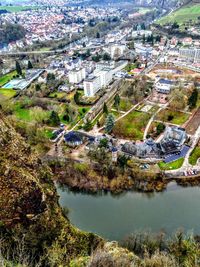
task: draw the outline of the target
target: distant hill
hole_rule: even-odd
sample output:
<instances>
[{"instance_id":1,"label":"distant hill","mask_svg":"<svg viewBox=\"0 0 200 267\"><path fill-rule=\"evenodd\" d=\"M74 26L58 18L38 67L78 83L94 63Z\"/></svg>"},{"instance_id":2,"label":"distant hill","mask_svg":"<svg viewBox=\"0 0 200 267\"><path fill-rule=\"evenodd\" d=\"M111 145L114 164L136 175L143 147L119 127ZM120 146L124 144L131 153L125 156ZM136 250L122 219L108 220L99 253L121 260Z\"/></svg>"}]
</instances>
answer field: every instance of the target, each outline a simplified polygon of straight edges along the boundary
<instances>
[{"instance_id":1,"label":"distant hill","mask_svg":"<svg viewBox=\"0 0 200 267\"><path fill-rule=\"evenodd\" d=\"M193 0L191 1L187 0L183 0L182 3L181 7L170 13L159 20L158 23L161 25L165 25L165 24L177 22L180 26L183 24L191 22L191 23L199 21L198 20L199 17L200 19L200 0Z\"/></svg>"}]
</instances>

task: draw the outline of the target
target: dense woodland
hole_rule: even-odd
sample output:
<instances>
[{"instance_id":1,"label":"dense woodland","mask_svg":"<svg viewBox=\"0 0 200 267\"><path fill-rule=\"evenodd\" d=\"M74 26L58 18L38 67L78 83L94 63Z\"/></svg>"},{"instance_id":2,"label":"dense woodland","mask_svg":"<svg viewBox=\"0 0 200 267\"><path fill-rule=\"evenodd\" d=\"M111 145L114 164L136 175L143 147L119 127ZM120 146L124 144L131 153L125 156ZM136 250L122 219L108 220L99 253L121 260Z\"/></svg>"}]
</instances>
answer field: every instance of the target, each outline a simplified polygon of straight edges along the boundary
<instances>
[{"instance_id":1,"label":"dense woodland","mask_svg":"<svg viewBox=\"0 0 200 267\"><path fill-rule=\"evenodd\" d=\"M0 44L9 44L11 42L16 41L21 39L25 36L26 32L24 28L22 26L14 24L8 24L0 26Z\"/></svg>"}]
</instances>

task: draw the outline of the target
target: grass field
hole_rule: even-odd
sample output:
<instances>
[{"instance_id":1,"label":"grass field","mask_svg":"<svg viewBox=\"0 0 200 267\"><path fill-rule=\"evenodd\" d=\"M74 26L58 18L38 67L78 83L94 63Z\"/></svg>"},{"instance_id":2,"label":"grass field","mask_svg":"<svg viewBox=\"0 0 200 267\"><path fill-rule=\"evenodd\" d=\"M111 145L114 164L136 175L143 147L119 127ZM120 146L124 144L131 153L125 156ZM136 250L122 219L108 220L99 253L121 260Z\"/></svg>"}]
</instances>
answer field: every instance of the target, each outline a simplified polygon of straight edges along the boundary
<instances>
[{"instance_id":1,"label":"grass field","mask_svg":"<svg viewBox=\"0 0 200 267\"><path fill-rule=\"evenodd\" d=\"M189 117L189 114L183 112L170 110L168 109L163 109L163 110L159 112L156 116L156 120L162 121L164 122L168 122L174 124L181 125L187 121Z\"/></svg>"},{"instance_id":2,"label":"grass field","mask_svg":"<svg viewBox=\"0 0 200 267\"><path fill-rule=\"evenodd\" d=\"M32 9L36 9L38 7L34 6L0 6L0 10L5 10L9 12L18 12Z\"/></svg>"},{"instance_id":3,"label":"grass field","mask_svg":"<svg viewBox=\"0 0 200 267\"><path fill-rule=\"evenodd\" d=\"M13 76L17 74L16 71L13 71L9 73L0 77L0 87L1 87L11 80L13 77Z\"/></svg>"},{"instance_id":4,"label":"grass field","mask_svg":"<svg viewBox=\"0 0 200 267\"><path fill-rule=\"evenodd\" d=\"M194 166L194 164L195 166L199 157L200 159L200 147L198 146L196 146L192 152L189 158L189 163Z\"/></svg>"},{"instance_id":5,"label":"grass field","mask_svg":"<svg viewBox=\"0 0 200 267\"><path fill-rule=\"evenodd\" d=\"M19 119L28 122L32 122L36 121L40 122L44 120L49 118L50 114L50 111L45 111L38 107L34 107L29 109L23 108L22 109L20 105L16 105L14 112L14 115Z\"/></svg>"},{"instance_id":6,"label":"grass field","mask_svg":"<svg viewBox=\"0 0 200 267\"><path fill-rule=\"evenodd\" d=\"M180 25L190 20L193 21L197 21L199 16L200 16L200 4L196 4L192 5L183 7L172 13L171 14L164 17L160 19L157 23L161 24L162 25L169 23L173 23L176 22L180 24Z\"/></svg>"},{"instance_id":7,"label":"grass field","mask_svg":"<svg viewBox=\"0 0 200 267\"><path fill-rule=\"evenodd\" d=\"M184 160L185 159L181 158L175 161L170 163L166 163L162 162L158 163L158 167L159 166L161 170L174 170L179 169L182 165L184 161Z\"/></svg>"},{"instance_id":8,"label":"grass field","mask_svg":"<svg viewBox=\"0 0 200 267\"><path fill-rule=\"evenodd\" d=\"M154 9L148 8L139 8L139 11L138 12L143 15L144 15L149 12L153 10Z\"/></svg>"},{"instance_id":9,"label":"grass field","mask_svg":"<svg viewBox=\"0 0 200 267\"><path fill-rule=\"evenodd\" d=\"M131 109L132 105L131 101L127 99L121 99L120 101L119 110L122 111L126 112L127 111ZM115 108L114 105L113 108Z\"/></svg>"},{"instance_id":10,"label":"grass field","mask_svg":"<svg viewBox=\"0 0 200 267\"><path fill-rule=\"evenodd\" d=\"M16 93L16 91L11 89L0 89L0 95L2 95L7 98L9 99L10 98L14 97Z\"/></svg>"},{"instance_id":11,"label":"grass field","mask_svg":"<svg viewBox=\"0 0 200 267\"><path fill-rule=\"evenodd\" d=\"M116 137L126 138L130 138L134 140L139 140L143 139L143 136L144 130L147 124L149 119L150 119L151 115L145 113L134 111L130 113L125 117L117 122L113 130L114 135L118 136Z\"/></svg>"}]
</instances>

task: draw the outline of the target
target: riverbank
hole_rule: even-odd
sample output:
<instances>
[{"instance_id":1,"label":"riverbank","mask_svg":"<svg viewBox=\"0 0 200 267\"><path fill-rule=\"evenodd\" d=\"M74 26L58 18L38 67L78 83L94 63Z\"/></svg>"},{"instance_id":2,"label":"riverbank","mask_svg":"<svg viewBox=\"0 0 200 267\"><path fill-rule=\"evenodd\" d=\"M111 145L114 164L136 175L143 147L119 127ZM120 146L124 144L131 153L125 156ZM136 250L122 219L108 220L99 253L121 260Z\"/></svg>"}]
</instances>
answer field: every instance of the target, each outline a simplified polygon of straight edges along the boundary
<instances>
[{"instance_id":1,"label":"riverbank","mask_svg":"<svg viewBox=\"0 0 200 267\"><path fill-rule=\"evenodd\" d=\"M185 186L200 186L200 176L190 177L171 177L165 176L164 172L156 172L141 170L132 166L122 169L114 165L107 171L104 170L104 166L98 164L88 163L83 163L77 162L69 159L65 162L55 161L48 163L51 167L54 174L54 181L62 185L66 186L72 190L78 191L82 191L90 193L96 193L100 191L109 192L115 194L119 194L124 192L133 190L141 192L162 192L166 190L168 184L172 181L176 181L178 185Z\"/></svg>"},{"instance_id":2,"label":"riverbank","mask_svg":"<svg viewBox=\"0 0 200 267\"><path fill-rule=\"evenodd\" d=\"M67 186L73 190L79 191L78 190L87 192L92 193L96 193L100 191L110 192L114 194L119 194L126 191L134 190L144 192L161 192L165 190L167 185L169 181L164 179L161 173L146 172L141 170L129 167L124 169L122 169L116 166L112 166L108 172L104 171L104 166L97 164L92 164L78 163L68 159L67 163L59 162L53 162L49 163L51 167L54 174L54 181L60 184Z\"/></svg>"}]
</instances>

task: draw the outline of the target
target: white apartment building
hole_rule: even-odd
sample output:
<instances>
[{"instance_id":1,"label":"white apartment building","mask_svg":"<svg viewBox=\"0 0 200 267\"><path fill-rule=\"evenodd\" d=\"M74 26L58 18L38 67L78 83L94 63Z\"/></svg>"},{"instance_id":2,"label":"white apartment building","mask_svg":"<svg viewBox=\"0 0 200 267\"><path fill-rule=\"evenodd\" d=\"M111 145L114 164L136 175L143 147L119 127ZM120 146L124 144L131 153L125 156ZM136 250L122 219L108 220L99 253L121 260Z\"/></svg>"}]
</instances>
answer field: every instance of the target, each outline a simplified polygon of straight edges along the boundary
<instances>
[{"instance_id":1,"label":"white apartment building","mask_svg":"<svg viewBox=\"0 0 200 267\"><path fill-rule=\"evenodd\" d=\"M94 77L90 77L84 81L84 92L85 96L89 97L93 97L96 93L101 87L100 77L98 76L92 76Z\"/></svg>"},{"instance_id":2,"label":"white apartment building","mask_svg":"<svg viewBox=\"0 0 200 267\"><path fill-rule=\"evenodd\" d=\"M179 54L180 58L181 58L188 61L196 63L200 63L200 49L188 48L183 48L179 49Z\"/></svg>"},{"instance_id":3,"label":"white apartment building","mask_svg":"<svg viewBox=\"0 0 200 267\"><path fill-rule=\"evenodd\" d=\"M89 97L93 97L96 93L98 91L102 88L107 86L112 80L113 75L111 71L108 69L100 70L100 71L96 69L94 72L94 76L93 76L89 78L84 81L84 92L85 96Z\"/></svg>"},{"instance_id":4,"label":"white apartment building","mask_svg":"<svg viewBox=\"0 0 200 267\"><path fill-rule=\"evenodd\" d=\"M126 45L118 44L113 44L112 46L111 44L110 50L111 58L118 58L122 56L123 56L123 55L126 50Z\"/></svg>"},{"instance_id":5,"label":"white apartment building","mask_svg":"<svg viewBox=\"0 0 200 267\"><path fill-rule=\"evenodd\" d=\"M76 69L69 72L69 82L73 84L77 84L83 81L86 77L86 72L85 68L80 68L82 69Z\"/></svg>"}]
</instances>

